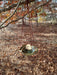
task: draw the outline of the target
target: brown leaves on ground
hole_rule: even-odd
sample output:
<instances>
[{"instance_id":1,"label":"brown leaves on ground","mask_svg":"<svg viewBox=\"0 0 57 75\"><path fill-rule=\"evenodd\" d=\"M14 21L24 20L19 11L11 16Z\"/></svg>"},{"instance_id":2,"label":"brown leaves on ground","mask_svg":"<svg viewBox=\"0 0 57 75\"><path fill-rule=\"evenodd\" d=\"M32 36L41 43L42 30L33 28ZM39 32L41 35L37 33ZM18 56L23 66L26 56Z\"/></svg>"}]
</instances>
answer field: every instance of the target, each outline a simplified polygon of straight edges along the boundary
<instances>
[{"instance_id":1,"label":"brown leaves on ground","mask_svg":"<svg viewBox=\"0 0 57 75\"><path fill-rule=\"evenodd\" d=\"M56 46L57 42L57 35L54 34L57 34L57 26L53 25L55 26L51 26L51 29L48 24L48 26L39 26L38 28L34 27L36 28L33 28L34 41L34 43L32 39L30 39L30 35L29 33L32 31L30 31L28 25L27 27L25 26L22 33L22 24L19 28L18 26L20 25L16 25L12 27L12 24L11 27L7 28L4 32L2 31L0 31L0 33L2 33L0 36L1 36L0 39L0 74L3 75L56 75L57 73L57 44ZM26 44L26 41L30 42L31 43L37 47L38 47L38 53L34 56L26 56L23 54L21 55L19 51L19 49L22 45L23 43L24 45L24 41ZM26 35L25 37L24 35L28 33L29 36L29 37L29 38L28 38ZM18 47L18 49L16 53L15 52ZM25 38L21 38L21 36L23 37ZM31 41L28 41L28 39L30 40ZM9 57L6 57L7 56Z\"/></svg>"}]
</instances>

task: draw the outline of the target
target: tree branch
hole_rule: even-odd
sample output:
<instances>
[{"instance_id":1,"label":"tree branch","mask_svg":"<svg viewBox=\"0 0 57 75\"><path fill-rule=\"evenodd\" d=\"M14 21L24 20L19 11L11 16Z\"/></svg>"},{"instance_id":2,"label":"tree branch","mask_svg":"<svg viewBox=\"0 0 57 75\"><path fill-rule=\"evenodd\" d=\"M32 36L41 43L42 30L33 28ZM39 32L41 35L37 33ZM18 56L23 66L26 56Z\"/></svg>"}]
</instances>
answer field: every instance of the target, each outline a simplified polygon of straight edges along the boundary
<instances>
[{"instance_id":1,"label":"tree branch","mask_svg":"<svg viewBox=\"0 0 57 75\"><path fill-rule=\"evenodd\" d=\"M49 0L49 1L45 3L35 7L34 9L33 6L31 11L30 9L30 11L23 15L23 17L19 17L18 19L14 20L13 20L10 22L5 26L1 26L0 29L7 27L7 26L13 22L15 22L23 18L28 14L31 13L32 9L33 10L39 9L37 8L44 6L52 0Z\"/></svg>"},{"instance_id":2,"label":"tree branch","mask_svg":"<svg viewBox=\"0 0 57 75\"><path fill-rule=\"evenodd\" d=\"M16 4L12 4L12 5L2 9L0 9L0 13L7 11L17 6L17 2ZM27 4L26 0L25 2L20 2L20 4L18 5ZM34 2L36 0L29 0L28 4L29 3Z\"/></svg>"},{"instance_id":3,"label":"tree branch","mask_svg":"<svg viewBox=\"0 0 57 75\"><path fill-rule=\"evenodd\" d=\"M0 27L12 17L15 13L17 9L18 8L21 1L22 0L19 0L18 4L17 2L17 7L15 9L12 15L7 18L0 26Z\"/></svg>"}]
</instances>

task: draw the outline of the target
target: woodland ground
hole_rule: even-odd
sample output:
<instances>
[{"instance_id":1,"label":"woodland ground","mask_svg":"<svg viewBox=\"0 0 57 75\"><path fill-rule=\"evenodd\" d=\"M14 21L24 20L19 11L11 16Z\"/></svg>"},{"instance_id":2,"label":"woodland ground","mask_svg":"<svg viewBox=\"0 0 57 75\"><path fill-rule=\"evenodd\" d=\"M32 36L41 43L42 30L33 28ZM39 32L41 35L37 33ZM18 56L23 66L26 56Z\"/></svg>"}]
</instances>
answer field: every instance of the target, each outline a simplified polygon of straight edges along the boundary
<instances>
[{"instance_id":1,"label":"woodland ground","mask_svg":"<svg viewBox=\"0 0 57 75\"><path fill-rule=\"evenodd\" d=\"M17 24L13 25L11 23L11 25L4 29L0 30L0 75L57 75L57 25L55 24L56 25L47 24L43 24L41 25L40 23L38 27L34 26L33 27L33 28L28 25L24 26L22 31L22 26L21 24ZM37 48L38 46L38 50L39 50L37 54L34 56L29 56L21 55L19 51L19 49L22 45L26 43L26 42L29 43L30 43L36 46ZM33 36L32 34L33 32Z\"/></svg>"}]
</instances>

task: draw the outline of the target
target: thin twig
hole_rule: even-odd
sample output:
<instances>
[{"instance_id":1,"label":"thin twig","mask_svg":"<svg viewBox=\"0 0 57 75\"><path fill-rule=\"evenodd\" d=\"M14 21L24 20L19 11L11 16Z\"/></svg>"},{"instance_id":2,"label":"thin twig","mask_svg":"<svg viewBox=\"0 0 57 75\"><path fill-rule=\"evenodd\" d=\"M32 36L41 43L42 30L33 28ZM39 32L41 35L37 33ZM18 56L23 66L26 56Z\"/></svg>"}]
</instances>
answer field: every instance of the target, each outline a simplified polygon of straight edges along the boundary
<instances>
[{"instance_id":1,"label":"thin twig","mask_svg":"<svg viewBox=\"0 0 57 75\"><path fill-rule=\"evenodd\" d=\"M18 19L14 20L13 20L10 22L5 26L0 27L0 29L7 27L7 26L13 22L15 22L23 18L28 14L31 13L32 9L33 10L39 9L37 8L44 6L52 0L49 0L49 1L45 3L35 7L34 9L33 6L31 11L30 9L30 11L23 15L23 17L19 17Z\"/></svg>"},{"instance_id":2,"label":"thin twig","mask_svg":"<svg viewBox=\"0 0 57 75\"><path fill-rule=\"evenodd\" d=\"M0 27L12 17L15 13L17 9L18 8L21 1L22 0L19 0L18 4L17 2L17 6L14 11L13 14L8 17L0 26Z\"/></svg>"}]
</instances>

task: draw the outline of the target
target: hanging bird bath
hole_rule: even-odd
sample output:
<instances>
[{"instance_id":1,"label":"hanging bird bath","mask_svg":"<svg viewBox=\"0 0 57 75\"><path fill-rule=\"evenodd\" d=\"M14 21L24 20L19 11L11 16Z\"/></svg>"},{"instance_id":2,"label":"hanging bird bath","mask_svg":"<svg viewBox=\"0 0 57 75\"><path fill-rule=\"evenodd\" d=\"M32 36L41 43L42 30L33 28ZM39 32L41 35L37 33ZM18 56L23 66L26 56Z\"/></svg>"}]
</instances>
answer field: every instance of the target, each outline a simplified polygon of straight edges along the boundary
<instances>
[{"instance_id":1,"label":"hanging bird bath","mask_svg":"<svg viewBox=\"0 0 57 75\"><path fill-rule=\"evenodd\" d=\"M27 45L23 45L20 49L23 54L28 55L33 55L37 54L38 50L38 48L36 48L36 47L29 44L25 44Z\"/></svg>"}]
</instances>

